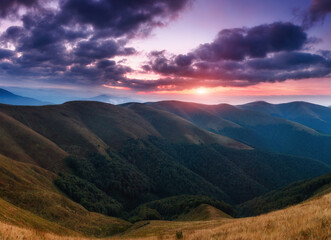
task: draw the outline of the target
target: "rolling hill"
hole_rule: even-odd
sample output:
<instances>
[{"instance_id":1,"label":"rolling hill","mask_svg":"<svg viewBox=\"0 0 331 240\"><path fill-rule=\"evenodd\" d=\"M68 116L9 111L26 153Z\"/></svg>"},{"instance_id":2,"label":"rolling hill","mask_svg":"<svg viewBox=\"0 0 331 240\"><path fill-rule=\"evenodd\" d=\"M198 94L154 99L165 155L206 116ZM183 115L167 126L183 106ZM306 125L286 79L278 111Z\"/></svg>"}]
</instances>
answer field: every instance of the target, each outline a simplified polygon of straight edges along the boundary
<instances>
[{"instance_id":1,"label":"rolling hill","mask_svg":"<svg viewBox=\"0 0 331 240\"><path fill-rule=\"evenodd\" d=\"M0 155L0 214L0 219L7 222L20 226L42 229L56 233L71 233L77 235L84 235L105 236L122 231L131 225L123 220L106 216L88 211L80 205L72 201L66 196L55 186L53 182L58 176L51 172L34 165L18 162Z\"/></svg>"},{"instance_id":2,"label":"rolling hill","mask_svg":"<svg viewBox=\"0 0 331 240\"><path fill-rule=\"evenodd\" d=\"M280 209L293 205L297 204L312 197L325 194L331 192L331 173L315 178L307 180L296 182L289 185L276 190L270 192L265 195L253 199L238 206L238 211L240 216L245 216L260 215L260 214Z\"/></svg>"},{"instance_id":3,"label":"rolling hill","mask_svg":"<svg viewBox=\"0 0 331 240\"><path fill-rule=\"evenodd\" d=\"M245 145L225 137L220 136L204 130L181 118L179 118L175 115L149 108L145 110L151 117L151 114L160 115L156 117L161 122L156 122L141 115L130 109L105 103L95 102L69 102L61 105L57 105L37 107L27 107L0 105L0 111L8 115L49 139L66 151L70 153L83 153L87 151L98 151L102 153L107 146L120 147L126 140L139 138L144 139L150 135L160 137L179 142L204 143L218 143L226 146L240 148L250 148ZM168 131L166 124L171 124L175 131ZM165 123L161 126L162 121Z\"/></svg>"},{"instance_id":4,"label":"rolling hill","mask_svg":"<svg viewBox=\"0 0 331 240\"><path fill-rule=\"evenodd\" d=\"M243 109L256 111L265 113L272 116L279 117L283 118L300 123L314 129L319 132L327 134L331 134L331 109L327 107L306 102L294 102L279 104L272 104L265 102L254 102L238 106L239 108Z\"/></svg>"},{"instance_id":5,"label":"rolling hill","mask_svg":"<svg viewBox=\"0 0 331 240\"><path fill-rule=\"evenodd\" d=\"M214 207L207 204L201 204L201 205L193 209L187 213L185 214L180 215L176 220L179 221L207 221L214 220L222 218L232 218L231 216Z\"/></svg>"},{"instance_id":6,"label":"rolling hill","mask_svg":"<svg viewBox=\"0 0 331 240\"><path fill-rule=\"evenodd\" d=\"M52 103L44 102L36 99L25 97L21 97L23 96L16 95L6 90L2 89L0 89L0 103L4 104L17 105L26 105L35 106L48 105Z\"/></svg>"},{"instance_id":7,"label":"rolling hill","mask_svg":"<svg viewBox=\"0 0 331 240\"><path fill-rule=\"evenodd\" d=\"M117 96L113 95L106 94L102 94L97 96L89 98L83 98L79 100L82 101L95 101L107 103L115 104L121 104L129 102L135 102L136 100L132 98L126 97Z\"/></svg>"},{"instance_id":8,"label":"rolling hill","mask_svg":"<svg viewBox=\"0 0 331 240\"><path fill-rule=\"evenodd\" d=\"M65 167L63 160L67 155L64 151L51 141L44 137L25 125L9 116L5 114L0 112L0 153L13 159L28 163L33 163L37 165L46 169L50 169L56 171L61 169Z\"/></svg>"},{"instance_id":9,"label":"rolling hill","mask_svg":"<svg viewBox=\"0 0 331 240\"><path fill-rule=\"evenodd\" d=\"M173 113L156 109L151 105L133 103L120 106L97 102L83 102L79 101L56 105L35 107L0 105L0 114L4 120L2 142L0 153L17 160L33 163L58 173L72 174L80 179L72 181L65 180L75 178L67 176L62 180L67 184L72 184L73 189L83 182L86 189L94 189L87 184L90 183L123 205L125 210L129 211L144 202L181 194L195 195L200 194L233 203L240 203L292 182L324 174L331 170L328 166L312 159L300 158L256 150L228 137L208 131ZM244 127L215 115L219 108L202 110L191 118L206 112L206 120L211 119L216 126L225 125L223 129L244 129ZM72 193L62 184L62 190L78 202L82 201L81 192ZM194 104L191 116L197 107L202 108L207 106ZM88 208L92 197L84 206ZM311 134L319 134L307 128ZM103 205L98 211L105 212ZM224 109L234 109L230 105ZM91 190L95 194L99 194L97 190Z\"/></svg>"},{"instance_id":10,"label":"rolling hill","mask_svg":"<svg viewBox=\"0 0 331 240\"><path fill-rule=\"evenodd\" d=\"M226 104L210 105L172 101L162 101L164 102L147 103L147 105L160 109L174 113L196 124L201 127L216 133L224 135L258 149L286 154L314 158L331 165L330 153L331 154L331 135L321 134L315 130L299 123L282 118L272 116L266 113L244 109Z\"/></svg>"}]
</instances>

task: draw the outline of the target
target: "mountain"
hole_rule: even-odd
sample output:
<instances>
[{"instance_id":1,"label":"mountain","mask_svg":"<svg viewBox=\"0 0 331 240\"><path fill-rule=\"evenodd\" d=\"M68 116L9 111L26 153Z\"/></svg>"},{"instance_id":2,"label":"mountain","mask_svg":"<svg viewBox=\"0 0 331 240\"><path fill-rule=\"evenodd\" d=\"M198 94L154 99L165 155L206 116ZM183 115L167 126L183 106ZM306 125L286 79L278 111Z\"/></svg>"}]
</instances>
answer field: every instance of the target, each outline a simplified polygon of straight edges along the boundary
<instances>
[{"instance_id":1,"label":"mountain","mask_svg":"<svg viewBox=\"0 0 331 240\"><path fill-rule=\"evenodd\" d=\"M295 205L312 197L322 195L331 192L331 173L315 178L307 180L296 182L289 185L273 191L264 195L239 205L238 210L240 216L247 216L258 215L279 209L282 209L291 205Z\"/></svg>"},{"instance_id":2,"label":"mountain","mask_svg":"<svg viewBox=\"0 0 331 240\"><path fill-rule=\"evenodd\" d=\"M256 111L265 113L272 116L283 118L300 123L314 129L319 132L329 134L331 134L331 109L327 107L309 103L305 102L293 102L281 104L272 104L265 102L254 102L238 106L239 108L243 109Z\"/></svg>"},{"instance_id":3,"label":"mountain","mask_svg":"<svg viewBox=\"0 0 331 240\"><path fill-rule=\"evenodd\" d=\"M165 111L161 111L143 104L135 103L129 103L124 106L132 110L153 125L153 127L157 129L159 133L167 139L177 142L186 142L199 144L203 144L217 143L223 146L239 149L251 149L251 148L241 143L227 137L209 132L197 127L189 121L186 121L182 118L174 114ZM169 131L169 126L171 126L171 131Z\"/></svg>"},{"instance_id":4,"label":"mountain","mask_svg":"<svg viewBox=\"0 0 331 240\"><path fill-rule=\"evenodd\" d=\"M120 147L123 143L129 139L139 138L143 139L151 135L168 139L176 142L207 143L218 143L223 145L240 149L245 149L250 148L245 145L236 141L204 130L187 121L172 114L151 108L147 108L150 114L160 114L159 118L160 122L171 124L173 131L167 131L169 126L158 124L152 120L140 115L128 108L97 102L69 102L61 105L44 106L38 107L0 106L0 112L3 112L51 140L67 152L72 153L83 153L87 151L97 151L102 153L107 146Z\"/></svg>"},{"instance_id":5,"label":"mountain","mask_svg":"<svg viewBox=\"0 0 331 240\"><path fill-rule=\"evenodd\" d=\"M322 134L315 130L302 124L282 118L276 117L263 112L248 110L226 104L212 105L208 105L174 101L161 101L163 102L146 103L148 106L174 113L184 118L201 127L218 134L224 135L258 149L286 154L313 158L331 164L331 135Z\"/></svg>"},{"instance_id":6,"label":"mountain","mask_svg":"<svg viewBox=\"0 0 331 240\"><path fill-rule=\"evenodd\" d=\"M234 215L233 205L240 204L296 181L320 176L329 173L331 169L327 163L315 159L282 154L270 151L269 146L276 145L278 149L285 144L292 144L289 148L305 146L307 140L315 149L316 139L328 139L328 135L322 135L315 130L298 123L255 111L245 110L229 105L207 105L178 102L164 102L143 104L133 103L118 105L89 101L76 101L59 105L39 106L22 106L0 105L0 219L16 225L48 229L54 223L50 231L85 235L102 236L123 232L130 227L129 231L145 227L131 223L141 220L163 219L203 220L195 217L200 213L206 218L218 219L217 216ZM17 211L17 215L1 216L3 207ZM292 139L300 139L298 146ZM306 148L303 154L311 153ZM322 151L321 147L313 150Z\"/></svg>"},{"instance_id":7,"label":"mountain","mask_svg":"<svg viewBox=\"0 0 331 240\"><path fill-rule=\"evenodd\" d=\"M107 103L116 104L121 104L129 102L136 102L136 99L131 98L127 97L123 97L112 95L104 94L89 98L83 98L79 100L82 101L95 101Z\"/></svg>"},{"instance_id":8,"label":"mountain","mask_svg":"<svg viewBox=\"0 0 331 240\"><path fill-rule=\"evenodd\" d=\"M51 104L51 103L40 101L36 99L25 97L20 96L12 93L3 89L0 89L0 103L4 104L17 105L25 105L36 106L47 105Z\"/></svg>"},{"instance_id":9,"label":"mountain","mask_svg":"<svg viewBox=\"0 0 331 240\"><path fill-rule=\"evenodd\" d=\"M205 130L172 113L157 109L149 105L133 103L120 106L97 102L84 102L80 101L56 105L35 107L0 105L0 112L9 125L4 125L3 145L0 145L0 153L13 159L35 164L53 171L65 173L58 180L72 185L72 190L82 183L95 194L102 194L89 185L90 183L123 205L126 212L147 201L183 194L197 195L201 194L229 202L240 203L295 181L324 174L331 170L328 166L312 159L300 158L254 150L246 145L228 137ZM64 185L59 184L62 190L80 203L82 192L70 193ZM237 128L243 128L225 119L221 122ZM103 212L111 206L101 206L99 211ZM85 201L85 207L89 208L91 200ZM66 176L71 173L75 176Z\"/></svg>"}]
</instances>

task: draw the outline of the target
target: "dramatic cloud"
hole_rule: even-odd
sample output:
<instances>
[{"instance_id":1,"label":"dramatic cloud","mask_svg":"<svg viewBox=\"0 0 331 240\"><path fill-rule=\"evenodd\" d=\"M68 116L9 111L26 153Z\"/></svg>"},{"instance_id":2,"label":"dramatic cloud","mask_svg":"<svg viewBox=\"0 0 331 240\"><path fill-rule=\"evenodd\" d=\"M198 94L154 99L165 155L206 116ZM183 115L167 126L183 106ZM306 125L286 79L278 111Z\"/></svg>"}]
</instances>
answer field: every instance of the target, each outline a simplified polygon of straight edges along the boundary
<instances>
[{"instance_id":1,"label":"dramatic cloud","mask_svg":"<svg viewBox=\"0 0 331 240\"><path fill-rule=\"evenodd\" d=\"M20 7L26 7L28 8L33 6L37 4L38 2L38 0L4 0L0 1L0 17L7 17L7 16L12 14L16 14Z\"/></svg>"},{"instance_id":2,"label":"dramatic cloud","mask_svg":"<svg viewBox=\"0 0 331 240\"><path fill-rule=\"evenodd\" d=\"M195 51L195 55L202 60L211 61L217 61L222 59L227 60L242 60L246 57L265 57L267 53L296 50L301 49L303 45L307 40L307 36L301 27L294 25L291 23L285 23L277 22L277 23L261 25L251 28L245 28L227 29L220 31L215 40L209 44L203 44Z\"/></svg>"},{"instance_id":3,"label":"dramatic cloud","mask_svg":"<svg viewBox=\"0 0 331 240\"><path fill-rule=\"evenodd\" d=\"M101 0L97 1L93 0L61 0L60 3L61 13L60 18L65 23L70 23L91 24L95 29L102 30L99 32L101 36L118 36L137 33L139 31L146 34L155 26L162 26L170 19L176 17L178 13L186 7L190 0L141 0L137 1L133 0L122 0L118 1L114 0ZM107 31L101 31L105 29Z\"/></svg>"},{"instance_id":4,"label":"dramatic cloud","mask_svg":"<svg viewBox=\"0 0 331 240\"><path fill-rule=\"evenodd\" d=\"M81 57L91 59L96 59L111 58L115 56L122 55L131 55L135 53L136 52L134 48L124 48L117 42L113 40L108 40L104 41L83 41L79 42L77 46L74 50L74 54L78 57Z\"/></svg>"},{"instance_id":5,"label":"dramatic cloud","mask_svg":"<svg viewBox=\"0 0 331 240\"><path fill-rule=\"evenodd\" d=\"M309 42L306 34L301 27L288 23L277 22L269 25L262 25L251 28L244 28L228 29L220 31L213 43L203 44L193 51L185 55L167 56L166 51L152 52L149 56L150 60L149 64L142 66L145 71L161 74L164 78L157 81L145 82L147 81L122 83L132 88L141 89L145 88L151 90L180 90L202 86L206 87L225 86L245 86L252 85L262 82L269 82L284 81L290 79L299 79L328 76L331 72L331 59L326 53L322 54L313 54L299 51L304 49L305 44Z\"/></svg>"},{"instance_id":6,"label":"dramatic cloud","mask_svg":"<svg viewBox=\"0 0 331 240\"><path fill-rule=\"evenodd\" d=\"M6 58L12 57L14 55L13 51L12 51L5 49L1 49L0 47L0 60Z\"/></svg>"},{"instance_id":7,"label":"dramatic cloud","mask_svg":"<svg viewBox=\"0 0 331 240\"><path fill-rule=\"evenodd\" d=\"M312 2L308 11L305 16L304 20L304 24L306 27L310 27L311 26L315 23L319 21L323 21L326 15L331 12L331 1L329 0L312 0Z\"/></svg>"},{"instance_id":8,"label":"dramatic cloud","mask_svg":"<svg viewBox=\"0 0 331 240\"><path fill-rule=\"evenodd\" d=\"M212 42L203 44L185 54L171 55L165 51L155 51L150 53L148 62L143 65L141 70L135 70L128 66L121 58L139 54L131 43L133 38L145 37L156 27L163 26L178 16L193 0L44 0L14 0L10 1L0 1L0 19L14 19L12 26L9 26L0 33L0 76L6 79L43 81L62 84L67 83L91 86L99 86L103 84L116 87L135 89L141 91L157 91L180 90L197 87L238 86L247 86L263 82L283 81L289 79L297 79L330 76L330 51L308 52L307 43L312 44L303 27L284 22L277 22L249 28L235 28L221 30ZM322 19L330 10L330 1L313 0L306 20L311 24ZM161 76L159 80L148 80L128 79L141 74Z\"/></svg>"},{"instance_id":9,"label":"dramatic cloud","mask_svg":"<svg viewBox=\"0 0 331 240\"><path fill-rule=\"evenodd\" d=\"M115 82L123 79L125 74L132 71L130 67L123 66L119 63L109 60L117 56L127 56L137 54L136 50L128 45L131 38L138 35L145 36L155 27L165 25L174 18L189 4L191 0L142 0L138 1L128 0L48 0L44 1L32 0L13 0L9 1L0 1L0 20L15 14L15 18L22 23L18 26L9 26L0 36L0 76L10 78L39 79L43 81L64 82L97 85ZM22 7L25 11L19 11Z\"/></svg>"}]
</instances>

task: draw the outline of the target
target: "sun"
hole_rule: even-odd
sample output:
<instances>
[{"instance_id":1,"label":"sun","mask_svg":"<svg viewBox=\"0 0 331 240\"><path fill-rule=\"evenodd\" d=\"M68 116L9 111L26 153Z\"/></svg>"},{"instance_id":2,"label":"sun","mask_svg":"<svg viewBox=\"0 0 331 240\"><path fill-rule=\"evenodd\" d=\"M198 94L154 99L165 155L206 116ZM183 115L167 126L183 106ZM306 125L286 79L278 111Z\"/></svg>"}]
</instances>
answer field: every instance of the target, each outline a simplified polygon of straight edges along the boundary
<instances>
[{"instance_id":1,"label":"sun","mask_svg":"<svg viewBox=\"0 0 331 240\"><path fill-rule=\"evenodd\" d=\"M206 94L207 93L207 89L203 87L201 87L195 90L197 94L202 95Z\"/></svg>"}]
</instances>

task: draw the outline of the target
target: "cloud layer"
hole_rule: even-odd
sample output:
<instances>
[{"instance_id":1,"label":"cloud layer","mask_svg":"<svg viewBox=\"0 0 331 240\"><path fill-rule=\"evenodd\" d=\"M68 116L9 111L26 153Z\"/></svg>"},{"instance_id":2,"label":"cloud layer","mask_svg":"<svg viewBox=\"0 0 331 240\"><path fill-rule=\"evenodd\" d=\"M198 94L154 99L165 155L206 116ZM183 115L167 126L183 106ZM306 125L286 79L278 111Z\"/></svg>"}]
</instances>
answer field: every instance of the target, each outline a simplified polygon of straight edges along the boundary
<instances>
[{"instance_id":1,"label":"cloud layer","mask_svg":"<svg viewBox=\"0 0 331 240\"><path fill-rule=\"evenodd\" d=\"M331 1L329 0L312 0L312 2L309 8L304 17L304 26L309 27L320 21L323 21L326 15L331 12Z\"/></svg>"},{"instance_id":2,"label":"cloud layer","mask_svg":"<svg viewBox=\"0 0 331 240\"><path fill-rule=\"evenodd\" d=\"M176 17L180 11L189 5L190 0L142 0L138 1L128 0L49 0L45 1L31 0L0 1L0 20L5 18L16 19L22 24L8 27L0 36L0 77L11 79L42 79L42 81L50 81L62 83L75 83L91 85L99 85L104 83L115 82L123 78L124 74L133 71L128 67L109 60L118 56L128 56L136 54L136 50L127 45L131 38L145 36L154 28L158 26L163 26Z\"/></svg>"},{"instance_id":3,"label":"cloud layer","mask_svg":"<svg viewBox=\"0 0 331 240\"><path fill-rule=\"evenodd\" d=\"M162 80L150 82L143 81L138 83L127 81L125 84L131 88L155 90L180 90L202 86L206 87L227 86L247 86L256 84L260 82L269 82L284 81L290 79L299 79L323 77L328 76L331 72L331 60L329 55L325 51L324 55L320 54L315 54L302 51L309 42L310 42L302 27L289 23L276 22L276 23L262 25L251 28L243 28L227 29L220 31L213 42L200 45L195 50L184 55L179 55L167 56L166 51L152 52L149 56L150 62L142 67L147 72L156 72L165 77Z\"/></svg>"},{"instance_id":4,"label":"cloud layer","mask_svg":"<svg viewBox=\"0 0 331 240\"><path fill-rule=\"evenodd\" d=\"M234 28L221 30L211 42L200 45L195 49L185 54L173 55L164 51L153 51L148 56L149 60L142 66L142 70L137 70L115 61L116 57L129 57L140 53L129 44L133 38L148 36L154 28L164 26L179 15L193 0L45 0L14 0L10 1L0 1L0 19L13 19L19 24L8 27L0 36L0 75L2 79L47 81L60 84L65 83L93 86L106 85L123 88L129 88L139 91L170 91L206 87L229 86L248 86L264 82L273 82L294 79L329 77L331 72L331 51L313 51L308 48L311 43L305 28L321 20L331 11L330 0L313 0L305 18L305 26L300 26L287 22L279 22L264 24L249 28ZM126 77L128 73L135 74L156 74L160 76L159 80L148 80L130 79Z\"/></svg>"}]
</instances>

